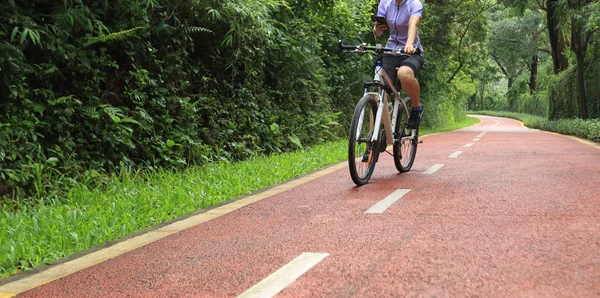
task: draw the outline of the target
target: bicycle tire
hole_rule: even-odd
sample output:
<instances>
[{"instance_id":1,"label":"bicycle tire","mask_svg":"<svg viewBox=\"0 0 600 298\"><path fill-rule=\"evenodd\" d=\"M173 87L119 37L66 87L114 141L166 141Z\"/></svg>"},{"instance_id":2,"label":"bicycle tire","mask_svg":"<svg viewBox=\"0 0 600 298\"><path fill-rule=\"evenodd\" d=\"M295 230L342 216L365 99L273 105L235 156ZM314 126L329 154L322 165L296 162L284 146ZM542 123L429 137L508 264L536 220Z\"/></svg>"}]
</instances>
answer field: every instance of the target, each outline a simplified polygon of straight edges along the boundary
<instances>
[{"instance_id":1,"label":"bicycle tire","mask_svg":"<svg viewBox=\"0 0 600 298\"><path fill-rule=\"evenodd\" d=\"M379 141L374 142L370 141L374 131L374 126L370 123L369 119L375 119L378 104L374 94L365 94L357 104L352 119L349 135L348 152L348 159L350 175L353 181L358 187L368 183L371 177L380 153L379 146ZM361 124L361 130L358 129L359 124ZM361 114L362 116L362 124L361 121ZM357 132L360 134L357 137Z\"/></svg>"},{"instance_id":2,"label":"bicycle tire","mask_svg":"<svg viewBox=\"0 0 600 298\"><path fill-rule=\"evenodd\" d=\"M407 128L408 117L401 111L399 111L396 122L394 136L398 136L398 139L394 141L393 150L393 157L396 168L400 173L408 172L412 168L416 156L418 141L418 128L412 129ZM410 101L407 97L405 100ZM414 129L414 137L412 137L413 133Z\"/></svg>"}]
</instances>

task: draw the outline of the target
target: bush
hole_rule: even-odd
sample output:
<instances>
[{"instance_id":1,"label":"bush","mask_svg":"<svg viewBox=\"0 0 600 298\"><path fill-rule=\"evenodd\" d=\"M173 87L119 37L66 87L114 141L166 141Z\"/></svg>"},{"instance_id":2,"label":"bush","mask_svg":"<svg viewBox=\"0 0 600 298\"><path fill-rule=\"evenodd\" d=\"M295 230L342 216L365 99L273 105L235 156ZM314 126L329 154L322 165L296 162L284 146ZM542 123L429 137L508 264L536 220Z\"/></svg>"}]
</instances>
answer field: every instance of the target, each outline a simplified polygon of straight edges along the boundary
<instances>
[{"instance_id":1,"label":"bush","mask_svg":"<svg viewBox=\"0 0 600 298\"><path fill-rule=\"evenodd\" d=\"M548 112L549 119L555 120L553 119L573 118L580 115L579 108L579 102L577 96L577 76L576 69L570 66L570 68L554 76L551 80L548 91L549 97L549 114Z\"/></svg>"},{"instance_id":2,"label":"bush","mask_svg":"<svg viewBox=\"0 0 600 298\"><path fill-rule=\"evenodd\" d=\"M0 57L3 74L0 83L0 192L45 197L53 191L41 189L37 169L43 169L43 177L51 177L48 173L81 181L95 178L86 174L119 171L123 166L134 168L152 167L181 168L217 160L241 160L253 156L308 147L346 134L339 119L350 119L348 107L354 105L361 85L357 75L369 63L365 56L349 62L337 52L337 37L368 33L364 28L371 3L335 1L232 0L187 2L182 5L181 1L143 2L128 0L106 6L99 2L65 1L49 7L41 0L23 2L9 1L0 5ZM312 19L334 19L339 23L333 27ZM43 186L60 190L61 186L49 181Z\"/></svg>"},{"instance_id":3,"label":"bush","mask_svg":"<svg viewBox=\"0 0 600 298\"><path fill-rule=\"evenodd\" d=\"M545 92L538 92L531 94L527 93L521 94L519 100L520 106L519 111L522 113L540 116L547 117L548 113L548 98Z\"/></svg>"},{"instance_id":4,"label":"bush","mask_svg":"<svg viewBox=\"0 0 600 298\"><path fill-rule=\"evenodd\" d=\"M537 121L530 123L531 127L534 128L575 136L582 138L591 140L596 142L600 142L600 120L598 119L587 120L577 119L560 119L562 120L550 121Z\"/></svg>"}]
</instances>

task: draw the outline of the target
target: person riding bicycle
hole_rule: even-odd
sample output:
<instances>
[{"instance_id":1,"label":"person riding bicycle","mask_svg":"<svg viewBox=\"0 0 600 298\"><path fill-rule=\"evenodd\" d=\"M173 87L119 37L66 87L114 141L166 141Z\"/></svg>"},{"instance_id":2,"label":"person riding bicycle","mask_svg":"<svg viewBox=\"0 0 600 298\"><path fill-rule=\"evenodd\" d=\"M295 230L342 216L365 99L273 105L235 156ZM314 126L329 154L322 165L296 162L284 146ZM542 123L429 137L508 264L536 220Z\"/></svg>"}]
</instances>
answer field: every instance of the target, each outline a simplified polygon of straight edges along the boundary
<instances>
[{"instance_id":1,"label":"person riding bicycle","mask_svg":"<svg viewBox=\"0 0 600 298\"><path fill-rule=\"evenodd\" d=\"M421 18L423 7L422 3L418 0L381 0L378 7L378 16L384 17L391 28L390 36L385 47L397 49L404 49L404 52L412 56L401 56L385 55L383 62L383 67L390 79L394 82L398 76L403 90L411 99L412 105L410 117L408 123L409 128L417 128L420 122L423 108L420 102L420 86L415 77L423 67L424 62L422 45L421 45L418 33L418 28ZM384 24L375 23L373 30L377 36L381 36L388 28L388 25ZM420 55L414 55L418 48L420 51Z\"/></svg>"}]
</instances>

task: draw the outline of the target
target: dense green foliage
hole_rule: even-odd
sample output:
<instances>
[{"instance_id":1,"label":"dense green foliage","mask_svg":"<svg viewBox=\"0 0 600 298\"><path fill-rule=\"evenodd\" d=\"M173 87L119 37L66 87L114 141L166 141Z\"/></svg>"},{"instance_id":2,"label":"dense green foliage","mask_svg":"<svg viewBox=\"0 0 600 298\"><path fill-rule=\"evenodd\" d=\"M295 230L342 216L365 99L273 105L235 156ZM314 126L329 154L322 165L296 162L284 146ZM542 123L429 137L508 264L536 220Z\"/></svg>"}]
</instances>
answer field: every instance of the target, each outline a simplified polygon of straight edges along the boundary
<instances>
[{"instance_id":1,"label":"dense green foliage","mask_svg":"<svg viewBox=\"0 0 600 298\"><path fill-rule=\"evenodd\" d=\"M470 104L470 109L488 109L521 112L543 116L553 120L565 118L599 118L600 92L600 80L598 75L600 47L597 42L600 25L600 5L598 1L580 0L526 0L522 1L508 0L501 0L490 16L490 36L488 46L491 56L506 78L507 87L500 92L488 87L480 97L489 99L477 106ZM548 24L548 18L553 19L554 24ZM554 49L563 50L553 53ZM550 32L555 37L550 39Z\"/></svg>"},{"instance_id":2,"label":"dense green foliage","mask_svg":"<svg viewBox=\"0 0 600 298\"><path fill-rule=\"evenodd\" d=\"M344 130L337 122L360 91L360 74L368 68L367 60L356 57L349 63L340 60L336 46L337 36L359 36L367 31L364 25L370 13L369 3L361 2L256 0L252 1L121 1L117 2L73 0L50 3L39 1L0 3L0 66L3 70L0 85L0 191L18 190L18 194L34 194L38 199L50 196L56 182L70 183L68 177L94 178L100 173L125 167L179 167L216 160L239 160L260 154L283 151L317 143L339 136ZM338 23L325 25L315 19L329 19L335 14Z\"/></svg>"},{"instance_id":3,"label":"dense green foliage","mask_svg":"<svg viewBox=\"0 0 600 298\"><path fill-rule=\"evenodd\" d=\"M549 100L554 103L549 112L549 119L576 118L580 116L580 105L578 99L579 92L577 86L577 68L571 67L565 71L554 76L549 85L549 89L550 95ZM600 118L600 46L596 45L590 51L586 59L585 76L585 89L587 101L587 108L590 118Z\"/></svg>"}]
</instances>

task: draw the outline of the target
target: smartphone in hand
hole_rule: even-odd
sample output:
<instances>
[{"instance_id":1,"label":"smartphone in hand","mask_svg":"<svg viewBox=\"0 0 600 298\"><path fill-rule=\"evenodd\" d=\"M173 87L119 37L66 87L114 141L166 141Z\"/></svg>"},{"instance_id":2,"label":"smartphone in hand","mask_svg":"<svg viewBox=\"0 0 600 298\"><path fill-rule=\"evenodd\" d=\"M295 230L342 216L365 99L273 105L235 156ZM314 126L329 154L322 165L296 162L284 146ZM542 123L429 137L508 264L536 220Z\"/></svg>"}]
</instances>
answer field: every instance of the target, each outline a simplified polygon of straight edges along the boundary
<instances>
[{"instance_id":1,"label":"smartphone in hand","mask_svg":"<svg viewBox=\"0 0 600 298\"><path fill-rule=\"evenodd\" d=\"M385 17L374 15L372 15L372 21L377 23L377 25L385 25L389 27L385 18Z\"/></svg>"}]
</instances>

